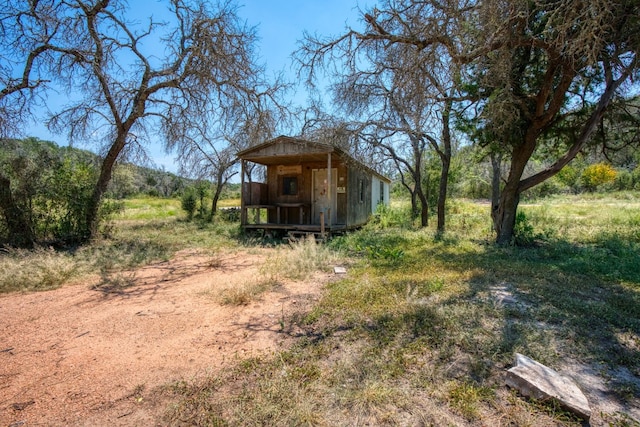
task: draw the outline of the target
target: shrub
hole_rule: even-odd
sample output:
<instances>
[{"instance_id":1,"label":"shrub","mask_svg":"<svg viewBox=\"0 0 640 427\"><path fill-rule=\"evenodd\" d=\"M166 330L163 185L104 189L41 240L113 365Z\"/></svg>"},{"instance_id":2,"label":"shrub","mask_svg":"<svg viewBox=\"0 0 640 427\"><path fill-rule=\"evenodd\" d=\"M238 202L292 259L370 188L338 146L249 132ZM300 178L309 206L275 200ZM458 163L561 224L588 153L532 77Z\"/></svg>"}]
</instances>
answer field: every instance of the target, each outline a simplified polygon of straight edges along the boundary
<instances>
[{"instance_id":1,"label":"shrub","mask_svg":"<svg viewBox=\"0 0 640 427\"><path fill-rule=\"evenodd\" d=\"M583 172L581 178L584 187L589 191L595 191L600 186L614 182L616 178L616 171L612 166L604 163L599 163L588 166Z\"/></svg>"},{"instance_id":2,"label":"shrub","mask_svg":"<svg viewBox=\"0 0 640 427\"><path fill-rule=\"evenodd\" d=\"M572 192L577 193L579 189L580 174L579 170L575 167L571 166L566 166L558 172L556 176L557 180L570 189Z\"/></svg>"},{"instance_id":3,"label":"shrub","mask_svg":"<svg viewBox=\"0 0 640 427\"><path fill-rule=\"evenodd\" d=\"M0 172L5 178L10 197L15 205L13 212L20 212L21 221L25 226L23 231L9 230L8 224L0 225L0 240L14 245L30 247L25 240L34 240L30 243L43 242L48 244L73 243L84 239L88 234L87 214L86 210L93 191L98 171L95 158L88 153L68 148L59 148L53 143L42 141L35 138L29 138L24 140L6 140L0 158ZM0 215L0 222L3 222L4 215ZM20 239L18 235L24 235L26 239Z\"/></svg>"},{"instance_id":4,"label":"shrub","mask_svg":"<svg viewBox=\"0 0 640 427\"><path fill-rule=\"evenodd\" d=\"M183 210L187 213L187 218L189 221L193 219L194 214L196 210L197 200L195 193L190 189L183 194L181 201L181 206Z\"/></svg>"},{"instance_id":5,"label":"shrub","mask_svg":"<svg viewBox=\"0 0 640 427\"><path fill-rule=\"evenodd\" d=\"M272 281L277 282L281 278L286 278L296 280L306 279L316 272L329 270L332 264L336 262L339 257L335 252L323 244L317 243L314 236L310 235L303 239L291 242L290 246L280 248L276 255L270 259L265 264L261 271L262 275Z\"/></svg>"},{"instance_id":6,"label":"shrub","mask_svg":"<svg viewBox=\"0 0 640 427\"><path fill-rule=\"evenodd\" d=\"M521 210L517 212L514 230L514 243L518 246L529 246L533 245L536 236L535 235L533 225L529 221L525 213Z\"/></svg>"},{"instance_id":7,"label":"shrub","mask_svg":"<svg viewBox=\"0 0 640 427\"><path fill-rule=\"evenodd\" d=\"M72 278L79 275L83 269L82 265L67 254L57 252L50 248L40 248L33 251L14 249L5 249L0 256L0 293L4 293L20 291L38 291L58 288Z\"/></svg>"},{"instance_id":8,"label":"shrub","mask_svg":"<svg viewBox=\"0 0 640 427\"><path fill-rule=\"evenodd\" d=\"M640 165L634 169L632 173L633 189L638 190L640 190Z\"/></svg>"},{"instance_id":9,"label":"shrub","mask_svg":"<svg viewBox=\"0 0 640 427\"><path fill-rule=\"evenodd\" d=\"M624 169L617 172L614 184L616 190L620 191L633 190L633 178L632 173Z\"/></svg>"},{"instance_id":10,"label":"shrub","mask_svg":"<svg viewBox=\"0 0 640 427\"><path fill-rule=\"evenodd\" d=\"M370 224L374 227L386 228L393 227L402 227L409 228L411 225L411 214L408 209L398 208L393 208L384 204L379 204L376 209L376 211L371 220Z\"/></svg>"}]
</instances>

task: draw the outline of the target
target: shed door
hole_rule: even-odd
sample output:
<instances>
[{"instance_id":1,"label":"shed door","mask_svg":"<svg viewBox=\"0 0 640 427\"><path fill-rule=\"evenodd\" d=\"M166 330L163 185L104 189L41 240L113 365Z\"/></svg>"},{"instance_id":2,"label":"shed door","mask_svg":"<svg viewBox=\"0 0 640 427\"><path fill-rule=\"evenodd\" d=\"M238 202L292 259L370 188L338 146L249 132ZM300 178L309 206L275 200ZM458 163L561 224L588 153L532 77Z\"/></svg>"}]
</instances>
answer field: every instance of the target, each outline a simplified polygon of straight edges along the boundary
<instances>
[{"instance_id":1,"label":"shed door","mask_svg":"<svg viewBox=\"0 0 640 427\"><path fill-rule=\"evenodd\" d=\"M312 208L313 212L313 224L320 225L320 212L324 212L325 224L329 225L328 216L329 208L331 213L331 224L336 224L337 220L337 169L332 167L331 174L331 206L329 203L329 195L327 169L312 169L313 193L313 204Z\"/></svg>"}]
</instances>

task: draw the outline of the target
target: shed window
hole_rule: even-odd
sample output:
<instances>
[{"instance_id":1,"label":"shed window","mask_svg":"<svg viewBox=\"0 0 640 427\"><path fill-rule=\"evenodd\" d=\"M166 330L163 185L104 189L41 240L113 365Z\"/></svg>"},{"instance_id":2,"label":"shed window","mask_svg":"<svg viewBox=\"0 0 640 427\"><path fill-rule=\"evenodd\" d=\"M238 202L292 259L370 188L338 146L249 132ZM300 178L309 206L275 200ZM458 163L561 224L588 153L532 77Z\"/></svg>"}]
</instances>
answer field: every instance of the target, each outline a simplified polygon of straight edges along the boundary
<instances>
[{"instance_id":1,"label":"shed window","mask_svg":"<svg viewBox=\"0 0 640 427\"><path fill-rule=\"evenodd\" d=\"M359 199L360 203L364 203L365 199L365 180L363 179L359 179Z\"/></svg>"},{"instance_id":2,"label":"shed window","mask_svg":"<svg viewBox=\"0 0 640 427\"><path fill-rule=\"evenodd\" d=\"M379 182L380 199L379 203L384 204L385 200L384 202L384 182L382 181Z\"/></svg>"},{"instance_id":3,"label":"shed window","mask_svg":"<svg viewBox=\"0 0 640 427\"><path fill-rule=\"evenodd\" d=\"M283 177L282 182L282 194L285 195L297 195L298 193L298 181L297 177Z\"/></svg>"}]
</instances>

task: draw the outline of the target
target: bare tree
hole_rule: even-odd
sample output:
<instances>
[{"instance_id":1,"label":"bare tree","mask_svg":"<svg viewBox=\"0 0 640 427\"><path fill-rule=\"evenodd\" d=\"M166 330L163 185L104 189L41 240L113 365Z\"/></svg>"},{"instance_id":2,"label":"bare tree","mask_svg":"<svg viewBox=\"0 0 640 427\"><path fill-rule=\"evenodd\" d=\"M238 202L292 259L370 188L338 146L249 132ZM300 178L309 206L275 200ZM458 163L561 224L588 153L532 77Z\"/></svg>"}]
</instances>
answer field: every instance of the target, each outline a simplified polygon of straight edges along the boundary
<instances>
[{"instance_id":1,"label":"bare tree","mask_svg":"<svg viewBox=\"0 0 640 427\"><path fill-rule=\"evenodd\" d=\"M237 16L235 7L230 3L221 4L213 8L205 1L174 0L170 2L171 19L165 24L150 19L144 26L127 20L127 3L119 0L67 0L63 2L69 16L74 17L73 24L68 26L65 33L66 53L57 70L60 79L69 89L82 95L80 99L54 116L51 122L52 128L59 131L67 131L71 140L94 140L99 136L104 142L104 158L87 215L87 237L95 236L99 220L99 207L117 161L127 150L141 149L142 145L156 129L164 129L163 124L174 121L172 114L188 105L190 111L206 111L204 107L215 101L218 113L252 95L255 69L252 53L255 36L254 30L245 26Z\"/></svg>"},{"instance_id":2,"label":"bare tree","mask_svg":"<svg viewBox=\"0 0 640 427\"><path fill-rule=\"evenodd\" d=\"M0 27L2 34L0 45L0 137L6 137L12 134L19 134L21 128L31 117L31 113L34 102L38 100L41 93L47 88L50 81L48 74L54 67L59 51L57 43L61 27L60 6L55 0L31 0L19 2L14 0L2 0L0 4Z\"/></svg>"},{"instance_id":3,"label":"bare tree","mask_svg":"<svg viewBox=\"0 0 640 427\"><path fill-rule=\"evenodd\" d=\"M335 70L334 74L338 81L334 86L334 99L338 110L347 114L360 125L363 138L371 145L383 151L397 166L402 184L411 195L413 213L420 216L422 226L428 225L429 205L428 184L425 180L425 162L428 151L433 150L441 161L441 172L437 208L439 233L445 230L445 208L449 170L452 152L451 143L451 124L454 95L461 99L457 93L454 80L457 69L445 50L436 45L429 48L418 49L408 44L390 44L357 32L352 31L337 40L324 41L308 36L300 52L300 62L312 77L318 66L326 66L325 59L345 65ZM364 20L370 27L383 31L376 21L380 11L376 9L362 15ZM410 27L412 22L404 22L405 17L398 14L396 25ZM442 19L448 18L441 12Z\"/></svg>"},{"instance_id":4,"label":"bare tree","mask_svg":"<svg viewBox=\"0 0 640 427\"><path fill-rule=\"evenodd\" d=\"M314 104L299 112L303 125L301 133L302 138L327 144L337 147L346 152L354 159L360 163L382 174L387 174L389 171L387 159L379 148L370 144L363 136L364 126L360 123L346 121L344 117L338 117L324 111L320 105Z\"/></svg>"},{"instance_id":5,"label":"bare tree","mask_svg":"<svg viewBox=\"0 0 640 427\"><path fill-rule=\"evenodd\" d=\"M271 83L261 80L261 73L255 73L253 80L254 88L246 98L229 105L221 112L217 111L218 106L216 100L203 104L195 104L200 108L204 107L205 111L193 111L190 105L174 105L170 119L165 122L165 132L169 148L178 150L182 172L200 179L212 179L214 184L210 220L215 215L219 198L224 187L238 172L236 167L238 163L237 152L272 138L278 122L287 118L288 109L278 103L278 94L287 87L278 79Z\"/></svg>"},{"instance_id":6,"label":"bare tree","mask_svg":"<svg viewBox=\"0 0 640 427\"><path fill-rule=\"evenodd\" d=\"M427 51L436 47L443 49L462 72L457 80L458 88L477 100L476 111L486 132L500 147L510 165L498 202L492 213L497 243L504 244L512 241L520 194L556 174L584 148L601 121L604 113L623 85L637 77L640 40L637 17L640 12L638 2L605 0L585 4L578 0L555 2L517 0L508 2L497 0L470 1L449 0L439 1L387 0L367 15L367 29L362 32L351 30L340 37L303 46L306 64L313 73L328 56L339 58L370 43L376 43L387 49L399 45L409 46L418 51ZM576 138L555 150L559 155L552 160L549 167L531 176L524 175L529 160L541 143L543 134L558 124L562 117L576 109L587 111ZM350 70L358 69L354 57L346 63Z\"/></svg>"},{"instance_id":7,"label":"bare tree","mask_svg":"<svg viewBox=\"0 0 640 427\"><path fill-rule=\"evenodd\" d=\"M215 216L219 199L223 189L230 179L239 172L236 167L238 163L237 153L243 144L236 139L238 135L227 135L215 133L221 129L207 127L206 122L196 124L189 122L181 130L178 137L173 137L170 146L177 149L182 174L199 179L212 180L213 189L210 219ZM179 126L174 126L174 132Z\"/></svg>"}]
</instances>

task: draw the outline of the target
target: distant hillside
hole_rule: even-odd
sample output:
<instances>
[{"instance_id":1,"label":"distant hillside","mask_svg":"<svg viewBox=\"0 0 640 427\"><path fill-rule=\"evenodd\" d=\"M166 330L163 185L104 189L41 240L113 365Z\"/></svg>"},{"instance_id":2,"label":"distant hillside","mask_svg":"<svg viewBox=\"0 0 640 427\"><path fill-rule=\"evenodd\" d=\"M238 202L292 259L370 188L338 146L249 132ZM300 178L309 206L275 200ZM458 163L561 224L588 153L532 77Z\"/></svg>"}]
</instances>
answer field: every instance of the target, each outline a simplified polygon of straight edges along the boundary
<instances>
[{"instance_id":1,"label":"distant hillside","mask_svg":"<svg viewBox=\"0 0 640 427\"><path fill-rule=\"evenodd\" d=\"M114 172L107 197L119 199L141 195L148 195L158 197L174 197L182 195L186 188L195 186L203 180L196 180L179 176L170 172L155 169L136 165L131 163L119 164ZM227 183L221 195L221 199L236 198L240 197L240 183ZM209 185L213 185L211 182L207 181Z\"/></svg>"},{"instance_id":2,"label":"distant hillside","mask_svg":"<svg viewBox=\"0 0 640 427\"><path fill-rule=\"evenodd\" d=\"M107 197L119 199L140 195L147 195L161 197L173 197L181 194L184 189L194 184L194 180L184 178L169 172L136 165L131 163L121 163L115 168L112 179L109 186Z\"/></svg>"},{"instance_id":3,"label":"distant hillside","mask_svg":"<svg viewBox=\"0 0 640 427\"><path fill-rule=\"evenodd\" d=\"M106 197L119 199L139 195L148 195L162 197L173 197L181 194L184 188L193 185L196 181L169 172L136 165L132 163L125 162L117 165L114 172ZM20 149L27 144L31 146L37 145L42 147L41 152L47 152L49 156L59 157L68 161L82 163L92 167L97 171L101 163L101 157L90 151L68 146L59 146L55 142L40 140L36 138L27 138L23 140L11 140L19 144L3 144L3 156L18 158L25 156L25 152L15 153L11 151L25 151Z\"/></svg>"}]
</instances>

